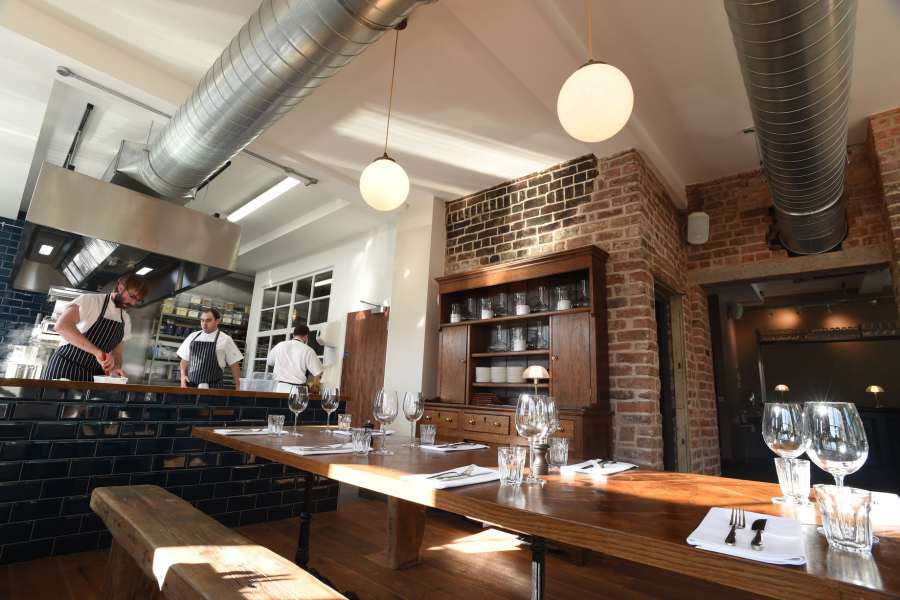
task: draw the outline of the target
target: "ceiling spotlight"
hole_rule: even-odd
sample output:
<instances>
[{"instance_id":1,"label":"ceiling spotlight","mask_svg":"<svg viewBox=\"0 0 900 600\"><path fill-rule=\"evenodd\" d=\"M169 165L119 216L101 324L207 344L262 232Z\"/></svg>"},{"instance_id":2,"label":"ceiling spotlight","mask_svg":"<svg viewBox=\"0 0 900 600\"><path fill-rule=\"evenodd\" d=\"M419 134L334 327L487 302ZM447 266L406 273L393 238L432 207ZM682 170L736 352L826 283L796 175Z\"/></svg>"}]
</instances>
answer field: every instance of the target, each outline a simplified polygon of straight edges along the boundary
<instances>
[{"instance_id":1,"label":"ceiling spotlight","mask_svg":"<svg viewBox=\"0 0 900 600\"><path fill-rule=\"evenodd\" d=\"M136 275L141 276L147 275L149 273L153 271L153 268L149 267L142 267L136 271Z\"/></svg>"},{"instance_id":2,"label":"ceiling spotlight","mask_svg":"<svg viewBox=\"0 0 900 600\"><path fill-rule=\"evenodd\" d=\"M47 256L51 255L54 250L54 246L46 244L41 244L38 250L39 255Z\"/></svg>"}]
</instances>

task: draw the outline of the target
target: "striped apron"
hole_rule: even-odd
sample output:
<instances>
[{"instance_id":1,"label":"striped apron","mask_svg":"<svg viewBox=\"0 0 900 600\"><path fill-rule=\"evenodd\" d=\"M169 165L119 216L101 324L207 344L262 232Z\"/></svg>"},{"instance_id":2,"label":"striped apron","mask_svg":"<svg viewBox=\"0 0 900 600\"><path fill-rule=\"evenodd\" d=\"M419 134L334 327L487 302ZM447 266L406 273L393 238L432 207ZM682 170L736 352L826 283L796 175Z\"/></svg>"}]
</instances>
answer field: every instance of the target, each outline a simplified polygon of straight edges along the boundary
<instances>
[{"instance_id":1,"label":"striped apron","mask_svg":"<svg viewBox=\"0 0 900 600\"><path fill-rule=\"evenodd\" d=\"M51 356L42 375L43 379L53 379L66 378L73 381L92 381L95 375L104 375L104 371L93 355L72 344L68 343L59 347ZM120 317L123 321L117 321L104 317L112 295L107 295L100 313L100 317L83 334L85 338L104 352L109 353L120 344L124 336L124 312L120 308Z\"/></svg>"},{"instance_id":2,"label":"striped apron","mask_svg":"<svg viewBox=\"0 0 900 600\"><path fill-rule=\"evenodd\" d=\"M188 387L196 387L201 383L207 383L210 388L223 388L223 371L217 359L216 348L220 332L218 329L212 342L202 342L197 339L202 333L198 333L192 341L189 348Z\"/></svg>"}]
</instances>

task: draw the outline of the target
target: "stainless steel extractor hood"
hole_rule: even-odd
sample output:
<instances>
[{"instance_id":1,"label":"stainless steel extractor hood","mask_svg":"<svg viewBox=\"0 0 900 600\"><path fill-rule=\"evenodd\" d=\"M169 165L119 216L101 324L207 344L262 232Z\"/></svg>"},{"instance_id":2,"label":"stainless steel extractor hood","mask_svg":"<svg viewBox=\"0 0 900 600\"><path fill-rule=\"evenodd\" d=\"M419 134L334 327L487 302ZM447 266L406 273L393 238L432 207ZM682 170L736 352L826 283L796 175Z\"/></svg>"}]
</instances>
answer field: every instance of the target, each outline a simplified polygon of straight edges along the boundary
<instances>
[{"instance_id":1,"label":"stainless steel extractor hood","mask_svg":"<svg viewBox=\"0 0 900 600\"><path fill-rule=\"evenodd\" d=\"M138 272L144 276L151 290L144 302L152 302L191 288L235 270L241 227L226 220L209 216L173 203L83 175L45 162L37 180L27 213L25 226L15 262L13 286L17 289L45 292L52 286L66 286L89 290L102 290L125 273Z\"/></svg>"}]
</instances>

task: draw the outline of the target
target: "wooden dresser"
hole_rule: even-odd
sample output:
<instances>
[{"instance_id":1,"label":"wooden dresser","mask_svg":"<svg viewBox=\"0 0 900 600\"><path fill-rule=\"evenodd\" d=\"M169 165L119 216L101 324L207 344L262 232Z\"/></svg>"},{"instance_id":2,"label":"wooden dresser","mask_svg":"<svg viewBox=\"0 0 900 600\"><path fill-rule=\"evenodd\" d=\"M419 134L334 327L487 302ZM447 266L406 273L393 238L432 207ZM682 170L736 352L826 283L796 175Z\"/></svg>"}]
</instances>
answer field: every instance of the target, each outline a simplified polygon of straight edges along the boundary
<instances>
[{"instance_id":1,"label":"wooden dresser","mask_svg":"<svg viewBox=\"0 0 900 600\"><path fill-rule=\"evenodd\" d=\"M561 429L553 435L570 437L570 455L578 457L609 457L608 363L605 294L605 266L607 254L595 246L584 247L438 278L441 315L438 362L438 397L428 402L421 423L436 423L440 437L476 440L499 444L525 444L515 429L515 401L520 394L535 392L532 381L521 381L521 372L529 365L541 365L549 371L550 379L539 381L537 393L553 395L560 409ZM532 313L516 314L516 294L525 294ZM490 298L493 315L480 312L483 298ZM451 312L463 312L462 320L451 322ZM526 342L513 343L515 334Z\"/></svg>"}]
</instances>

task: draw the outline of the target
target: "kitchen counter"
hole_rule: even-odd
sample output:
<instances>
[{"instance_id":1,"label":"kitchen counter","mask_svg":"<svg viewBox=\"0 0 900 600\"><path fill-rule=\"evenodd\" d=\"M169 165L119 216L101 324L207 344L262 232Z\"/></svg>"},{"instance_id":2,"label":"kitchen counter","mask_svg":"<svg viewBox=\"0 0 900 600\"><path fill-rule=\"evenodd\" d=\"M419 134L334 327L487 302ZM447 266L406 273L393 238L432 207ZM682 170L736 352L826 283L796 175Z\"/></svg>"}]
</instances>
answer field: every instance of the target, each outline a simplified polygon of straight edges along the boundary
<instances>
[{"instance_id":1,"label":"kitchen counter","mask_svg":"<svg viewBox=\"0 0 900 600\"><path fill-rule=\"evenodd\" d=\"M32 379L22 379L0 378L0 387L46 388L50 389L73 390L118 391L124 392L147 393L193 394L198 396L253 397L286 399L288 394L282 393L238 390L230 389L213 389L183 388L176 386L158 386L138 384L108 384L89 382L67 381Z\"/></svg>"}]
</instances>

